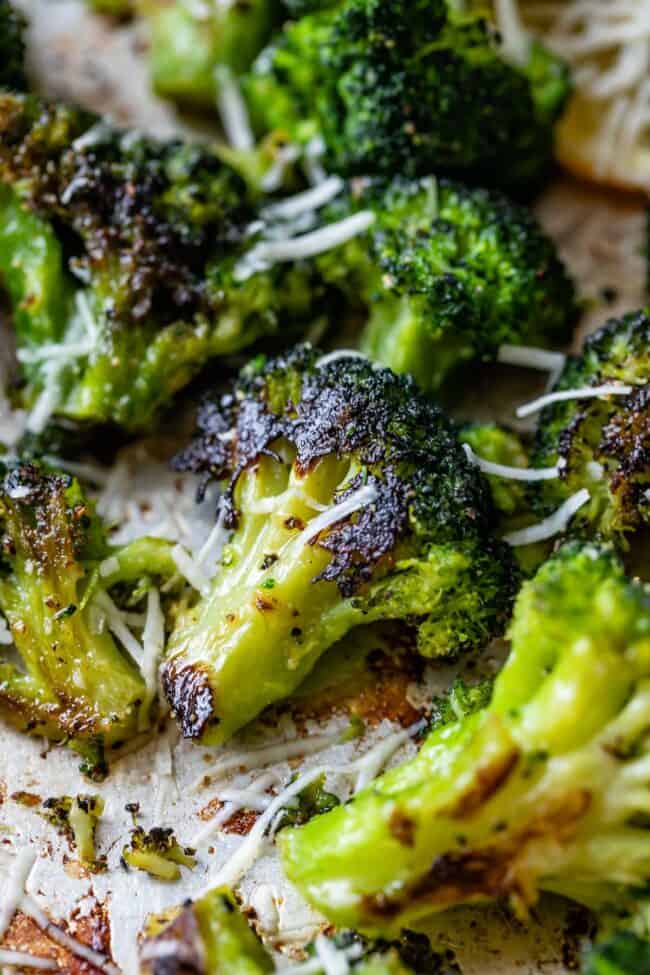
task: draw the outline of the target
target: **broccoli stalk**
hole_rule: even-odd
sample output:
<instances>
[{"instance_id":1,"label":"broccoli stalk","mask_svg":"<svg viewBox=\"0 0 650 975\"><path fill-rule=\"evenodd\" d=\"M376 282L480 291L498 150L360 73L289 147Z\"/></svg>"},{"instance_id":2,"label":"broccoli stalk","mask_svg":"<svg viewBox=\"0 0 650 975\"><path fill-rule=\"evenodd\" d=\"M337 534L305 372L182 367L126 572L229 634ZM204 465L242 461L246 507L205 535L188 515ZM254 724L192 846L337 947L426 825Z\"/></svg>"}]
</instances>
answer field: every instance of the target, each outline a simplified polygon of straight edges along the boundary
<instances>
[{"instance_id":1,"label":"broccoli stalk","mask_svg":"<svg viewBox=\"0 0 650 975\"><path fill-rule=\"evenodd\" d=\"M224 518L235 529L225 565L196 604L180 615L170 639L163 678L168 698L186 736L214 744L223 741L268 705L290 695L326 650L357 625L380 620L401 620L416 627L418 651L429 657L452 655L484 643L498 628L509 603L513 577L510 551L490 537L493 515L486 483L465 456L443 414L420 395L410 379L372 368L365 360L340 360L320 366L315 351L304 345L285 358L245 369L237 386L219 402L207 401L199 414L199 437L177 460L176 467L231 482L221 501Z\"/></svg>"},{"instance_id":2,"label":"broccoli stalk","mask_svg":"<svg viewBox=\"0 0 650 975\"><path fill-rule=\"evenodd\" d=\"M197 862L194 856L195 850L180 846L172 829L154 828L147 832L139 826L131 831L131 842L122 849L122 861L128 866L147 873L161 881L174 882L181 878L181 865L192 870Z\"/></svg>"},{"instance_id":3,"label":"broccoli stalk","mask_svg":"<svg viewBox=\"0 0 650 975\"><path fill-rule=\"evenodd\" d=\"M100 796L81 795L77 796L52 797L44 801L45 818L68 839L69 843L76 852L80 863L92 872L103 872L106 868L106 861L97 857L95 842L96 829L104 809L104 803Z\"/></svg>"},{"instance_id":4,"label":"broccoli stalk","mask_svg":"<svg viewBox=\"0 0 650 975\"><path fill-rule=\"evenodd\" d=\"M512 653L496 682L490 706L458 722L434 730L415 759L381 777L350 803L278 837L287 876L309 900L333 922L372 931L393 931L411 920L454 905L508 897L521 914L534 904L540 891L552 891L593 907L620 906L650 879L650 854L647 840L650 695L650 591L626 578L622 567L610 550L573 543L564 546L520 591L510 632Z\"/></svg>"},{"instance_id":5,"label":"broccoli stalk","mask_svg":"<svg viewBox=\"0 0 650 975\"><path fill-rule=\"evenodd\" d=\"M552 159L554 125L562 112L571 87L564 64L525 37L518 59L509 58L482 12L458 11L458 5L442 0L348 0L316 11L290 23L261 55L242 83L257 132L282 131L296 144L305 146L316 137L323 138L326 168L344 174L417 177L433 172L459 176L466 180L530 193L544 175Z\"/></svg>"},{"instance_id":6,"label":"broccoli stalk","mask_svg":"<svg viewBox=\"0 0 650 975\"><path fill-rule=\"evenodd\" d=\"M541 412L530 466L544 467L561 464L560 478L542 483L530 496L531 503L540 515L547 515L580 489L588 489L591 500L576 513L571 529L579 534L603 537L626 549L632 534L643 525L650 523L650 318L642 311L612 320L587 338L581 356L570 358L554 388L554 392L624 384L628 389L625 395L612 395L590 399L569 399L548 406Z\"/></svg>"},{"instance_id":7,"label":"broccoli stalk","mask_svg":"<svg viewBox=\"0 0 650 975\"><path fill-rule=\"evenodd\" d=\"M84 770L93 777L105 775L107 754L148 726L154 689L148 686L134 661L120 647L105 624L96 597L118 583L133 581L145 561L149 566L147 575L174 575L175 567L165 542L144 539L114 554L104 540L103 529L75 480L28 465L18 465L6 471L0 484L0 530L3 538L0 562L0 610L7 620L22 669L8 660L0 661L0 714L21 731L66 743L84 757ZM98 566L109 557L118 559L113 576L102 578Z\"/></svg>"},{"instance_id":8,"label":"broccoli stalk","mask_svg":"<svg viewBox=\"0 0 650 975\"><path fill-rule=\"evenodd\" d=\"M24 58L25 52L24 35L25 23L21 14L14 8L9 0L0 0L0 88L6 88L23 91L27 86L27 82L24 70Z\"/></svg>"}]
</instances>

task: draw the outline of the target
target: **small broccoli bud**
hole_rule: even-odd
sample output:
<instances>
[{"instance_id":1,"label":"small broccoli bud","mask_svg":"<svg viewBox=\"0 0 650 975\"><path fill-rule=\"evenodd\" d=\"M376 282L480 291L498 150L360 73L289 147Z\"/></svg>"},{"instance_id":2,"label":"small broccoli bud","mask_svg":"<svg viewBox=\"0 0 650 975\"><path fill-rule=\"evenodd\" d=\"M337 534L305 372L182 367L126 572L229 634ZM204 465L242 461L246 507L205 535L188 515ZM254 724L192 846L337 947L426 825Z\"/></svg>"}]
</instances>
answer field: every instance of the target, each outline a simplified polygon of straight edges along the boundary
<instances>
[{"instance_id":1,"label":"small broccoli bud","mask_svg":"<svg viewBox=\"0 0 650 975\"><path fill-rule=\"evenodd\" d=\"M395 180L382 189L369 182L357 181L349 201L329 208L337 217L345 207L372 209L376 218L367 235L367 248L353 240L342 255L334 253L318 261L323 278L337 280L354 303L361 298L370 315L360 343L365 354L399 373L411 373L424 390L435 392L452 371L470 360L493 360L502 343L539 345L562 344L569 340L578 314L574 288L553 244L527 209L512 204L499 194L475 190L431 177L416 181ZM346 266L345 281L341 282L341 266Z\"/></svg>"},{"instance_id":2,"label":"small broccoli bud","mask_svg":"<svg viewBox=\"0 0 650 975\"><path fill-rule=\"evenodd\" d=\"M175 836L173 830L155 827L148 832L138 826L131 831L131 842L122 849L122 861L128 866L148 873L155 878L169 882L177 881L181 876L180 865L192 870L196 865L195 850L180 845Z\"/></svg>"},{"instance_id":3,"label":"small broccoli bud","mask_svg":"<svg viewBox=\"0 0 650 975\"><path fill-rule=\"evenodd\" d=\"M485 679L474 685L468 685L462 679L457 678L447 693L434 698L431 707L430 728L437 728L460 721L477 711L481 710L488 705L492 697L493 685L493 680L489 678Z\"/></svg>"},{"instance_id":4,"label":"small broccoli bud","mask_svg":"<svg viewBox=\"0 0 650 975\"><path fill-rule=\"evenodd\" d=\"M24 71L24 59L25 51L24 36L25 22L22 16L9 0L0 0L0 87L23 91L28 86Z\"/></svg>"},{"instance_id":5,"label":"small broccoli bud","mask_svg":"<svg viewBox=\"0 0 650 975\"><path fill-rule=\"evenodd\" d=\"M203 975L262 975L274 971L274 963L242 913L234 894L227 888L219 888L211 891L193 903L188 902L169 916L149 918L141 942L141 970L144 975L182 975L188 971ZM164 955L157 949L164 943Z\"/></svg>"},{"instance_id":6,"label":"small broccoli bud","mask_svg":"<svg viewBox=\"0 0 650 975\"><path fill-rule=\"evenodd\" d=\"M112 632L119 609L108 596L107 590L120 584L126 592L136 588L145 566L148 577L167 576L175 572L167 543L144 538L122 549L112 550L106 541L102 524L75 479L32 464L16 464L0 471L0 609L8 625L22 668L4 655L0 659L0 714L19 730L69 745L84 757L83 771L94 779L106 775L108 754L149 727L156 686L145 679L132 655L138 641L127 647ZM98 568L109 560L113 575L102 577Z\"/></svg>"},{"instance_id":7,"label":"small broccoli bud","mask_svg":"<svg viewBox=\"0 0 650 975\"><path fill-rule=\"evenodd\" d=\"M524 37L525 49L518 65L504 55L497 34L482 15L440 0L422 4L413 0L350 0L333 6L326 4L288 26L261 55L242 83L257 131L282 130L297 144L306 144L319 134L323 139L328 169L352 175L419 176L434 172L530 193L549 168L552 159L554 125L562 113L570 88L567 69L557 58Z\"/></svg>"},{"instance_id":8,"label":"small broccoli bud","mask_svg":"<svg viewBox=\"0 0 650 975\"><path fill-rule=\"evenodd\" d=\"M229 564L219 571L204 596L179 616L169 644L162 682L185 736L212 743L223 741L265 707L291 694L325 651L357 625L397 619L415 627L418 649L426 657L450 656L483 644L498 630L509 605L514 578L511 552L491 536L494 519L487 483L465 455L443 413L421 395L412 381L355 358L319 363L317 352L303 345L282 359L245 368L233 391L218 401L208 400L200 411L198 438L176 459L176 467L229 483L220 503L227 523L233 530ZM248 679L253 659L256 679ZM268 553L280 556L269 566Z\"/></svg>"},{"instance_id":9,"label":"small broccoli bud","mask_svg":"<svg viewBox=\"0 0 650 975\"><path fill-rule=\"evenodd\" d=\"M44 815L48 822L63 834L77 854L79 861L85 868L94 873L106 871L106 857L97 857L95 843L96 830L101 816L104 810L104 801L97 795L80 795L72 797L67 796L46 799L43 803Z\"/></svg>"},{"instance_id":10,"label":"small broccoli bud","mask_svg":"<svg viewBox=\"0 0 650 975\"><path fill-rule=\"evenodd\" d=\"M566 392L569 398L549 405L541 412L530 466L560 465L560 478L544 483L530 493L531 503L540 515L547 515L580 489L589 490L590 499L572 520L572 531L577 534L603 537L624 548L635 531L650 521L650 318L642 311L609 322L587 338L581 356L570 359L553 389L554 394ZM604 386L615 390L617 384L622 385L623 395L596 396L590 399L571 398L569 392Z\"/></svg>"},{"instance_id":11,"label":"small broccoli bud","mask_svg":"<svg viewBox=\"0 0 650 975\"><path fill-rule=\"evenodd\" d=\"M650 942L631 933L621 932L589 951L584 960L584 964L582 969L583 975L644 975L650 971Z\"/></svg>"},{"instance_id":12,"label":"small broccoli bud","mask_svg":"<svg viewBox=\"0 0 650 975\"><path fill-rule=\"evenodd\" d=\"M330 921L372 932L393 932L412 920L455 905L507 898L523 916L542 891L551 891L595 908L623 908L650 879L647 837L648 783L648 726L650 715L650 589L628 579L611 550L572 542L560 549L520 591L510 632L511 652L486 708L432 730L415 759L388 772L349 803L297 829L284 830L278 841L288 878Z\"/></svg>"}]
</instances>

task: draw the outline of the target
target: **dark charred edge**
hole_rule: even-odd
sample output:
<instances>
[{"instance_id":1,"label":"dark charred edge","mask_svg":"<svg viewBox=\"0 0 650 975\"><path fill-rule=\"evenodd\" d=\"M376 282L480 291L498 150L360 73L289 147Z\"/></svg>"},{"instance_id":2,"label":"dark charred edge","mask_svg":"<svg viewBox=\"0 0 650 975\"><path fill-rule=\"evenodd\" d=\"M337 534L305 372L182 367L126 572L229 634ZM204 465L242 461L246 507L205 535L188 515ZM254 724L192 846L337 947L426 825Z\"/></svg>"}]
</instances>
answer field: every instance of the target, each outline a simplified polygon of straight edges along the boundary
<instances>
[{"instance_id":1,"label":"dark charred edge","mask_svg":"<svg viewBox=\"0 0 650 975\"><path fill-rule=\"evenodd\" d=\"M501 788L505 785L518 762L520 755L518 749L514 748L512 750L494 761L490 765L477 768L475 782L456 801L451 808L443 811L443 815L447 815L454 819L459 820L472 816L476 812Z\"/></svg>"},{"instance_id":2,"label":"dark charred edge","mask_svg":"<svg viewBox=\"0 0 650 975\"><path fill-rule=\"evenodd\" d=\"M497 900L515 895L523 904L530 904L530 890L528 885L521 883L518 874L518 861L524 861L528 845L552 837L554 842L568 842L574 834L580 821L587 813L591 805L591 794L585 790L576 790L555 803L553 807L540 812L536 819L501 843L488 844L485 848L447 853L435 859L430 868L425 874L393 898L383 893L363 896L362 911L370 922L389 921L397 917L407 906L411 907L419 903L428 905L433 909L441 909L482 900Z\"/></svg>"},{"instance_id":3,"label":"dark charred edge","mask_svg":"<svg viewBox=\"0 0 650 975\"><path fill-rule=\"evenodd\" d=\"M205 669L199 666L190 665L177 669L172 660L164 666L162 674L163 690L184 737L190 739L200 739L215 721L214 714L214 693L210 683L209 676Z\"/></svg>"},{"instance_id":4,"label":"dark charred edge","mask_svg":"<svg viewBox=\"0 0 650 975\"><path fill-rule=\"evenodd\" d=\"M603 429L603 434L599 449L601 453L619 460L618 477L627 478L644 473L650 473L650 382L637 390L624 400Z\"/></svg>"},{"instance_id":5,"label":"dark charred edge","mask_svg":"<svg viewBox=\"0 0 650 975\"><path fill-rule=\"evenodd\" d=\"M143 971L152 975L208 975L201 935L197 919L191 903L182 908L178 916L171 921L158 936L145 940L140 951L140 958ZM156 954L157 947L163 942L170 951L160 955Z\"/></svg>"}]
</instances>

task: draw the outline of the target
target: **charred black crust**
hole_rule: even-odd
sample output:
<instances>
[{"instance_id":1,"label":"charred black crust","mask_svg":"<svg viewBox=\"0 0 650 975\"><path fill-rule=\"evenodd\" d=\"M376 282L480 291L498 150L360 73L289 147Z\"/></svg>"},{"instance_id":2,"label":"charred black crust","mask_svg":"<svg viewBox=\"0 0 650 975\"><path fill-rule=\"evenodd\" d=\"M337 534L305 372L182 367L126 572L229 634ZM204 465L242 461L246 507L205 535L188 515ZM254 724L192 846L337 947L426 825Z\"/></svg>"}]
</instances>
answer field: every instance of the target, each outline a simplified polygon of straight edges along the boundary
<instances>
[{"instance_id":1,"label":"charred black crust","mask_svg":"<svg viewBox=\"0 0 650 975\"><path fill-rule=\"evenodd\" d=\"M283 439L295 448L295 471L305 476L324 456L349 457L364 470L334 500L336 504L366 483L378 492L374 503L322 533L312 542L332 552L333 558L319 578L335 582L347 597L369 580L379 562L392 558L399 541L415 536L424 544L479 537L489 532L494 518L486 484L464 455L449 422L439 408L423 397L412 380L358 359L337 360L319 369L317 351L302 345L284 357L244 371L234 390L217 401L208 399L199 410L195 440L173 462L174 469L202 475L202 491L210 481L230 481L222 502L228 525L235 526L238 517L233 494L241 473L255 465L263 455L274 456L274 444Z\"/></svg>"},{"instance_id":2,"label":"charred black crust","mask_svg":"<svg viewBox=\"0 0 650 975\"><path fill-rule=\"evenodd\" d=\"M650 473L650 382L627 397L618 411L611 418L604 428L599 450L604 455L616 459L619 463L618 471L622 476L627 477L646 472Z\"/></svg>"},{"instance_id":3,"label":"charred black crust","mask_svg":"<svg viewBox=\"0 0 650 975\"><path fill-rule=\"evenodd\" d=\"M184 737L190 739L200 739L210 724L214 722L213 714L214 708L214 695L207 673L201 667L189 665L177 670L172 660L163 667L162 680L164 692Z\"/></svg>"},{"instance_id":4,"label":"charred black crust","mask_svg":"<svg viewBox=\"0 0 650 975\"><path fill-rule=\"evenodd\" d=\"M145 940L143 948L143 969L154 975L205 975L206 967L200 928L191 903L183 908L158 937ZM156 955L156 946L159 941L164 941L167 946L173 944L175 950ZM151 946L151 961L147 957L147 946Z\"/></svg>"}]
</instances>

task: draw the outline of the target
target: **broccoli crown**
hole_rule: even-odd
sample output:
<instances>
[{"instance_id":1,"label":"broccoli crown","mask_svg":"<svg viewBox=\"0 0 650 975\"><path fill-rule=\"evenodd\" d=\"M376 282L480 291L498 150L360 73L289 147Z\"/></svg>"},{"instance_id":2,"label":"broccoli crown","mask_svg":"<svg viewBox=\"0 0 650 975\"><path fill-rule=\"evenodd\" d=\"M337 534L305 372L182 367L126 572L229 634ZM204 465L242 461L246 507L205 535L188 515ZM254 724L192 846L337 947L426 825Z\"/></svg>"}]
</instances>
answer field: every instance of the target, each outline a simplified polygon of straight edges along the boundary
<instances>
[{"instance_id":1,"label":"broccoli crown","mask_svg":"<svg viewBox=\"0 0 650 975\"><path fill-rule=\"evenodd\" d=\"M130 844L122 849L122 860L125 865L146 872L160 880L170 882L177 881L181 875L180 867L194 868L197 862L194 856L195 850L188 847L184 848L180 845L172 829L155 827L148 831L137 825L131 832Z\"/></svg>"},{"instance_id":2,"label":"broccoli crown","mask_svg":"<svg viewBox=\"0 0 650 975\"><path fill-rule=\"evenodd\" d=\"M269 704L292 692L327 648L361 622L396 618L416 627L418 648L425 656L448 655L484 643L498 627L509 604L513 575L510 551L491 537L493 513L487 484L457 443L452 426L439 409L420 394L412 381L354 358L322 363L313 348L303 345L279 360L258 361L245 369L233 391L204 405L199 414L199 436L176 460L176 468L202 474L204 487L211 479L228 482L221 504L225 523L236 530L228 553L232 563L216 576L207 595L180 621L171 639L165 677L168 696L188 736L220 740ZM237 667L247 668L250 652L257 656L260 684L238 680ZM261 642L270 650L264 662L252 647L258 627L268 634Z\"/></svg>"},{"instance_id":3,"label":"broccoli crown","mask_svg":"<svg viewBox=\"0 0 650 975\"><path fill-rule=\"evenodd\" d=\"M12 304L28 404L53 405L56 414L80 421L117 423L131 430L148 429L160 408L213 357L245 347L260 335L309 315L313 296L309 268L281 267L242 283L234 280L233 271L251 213L241 179L207 150L179 142L158 143L133 133L118 133L80 110L26 96L0 95L0 200L0 271ZM50 355L52 344L60 346L55 356Z\"/></svg>"},{"instance_id":4,"label":"broccoli crown","mask_svg":"<svg viewBox=\"0 0 650 975\"><path fill-rule=\"evenodd\" d=\"M352 295L362 290L371 311L362 339L362 348L369 356L399 372L410 372L425 390L436 390L452 368L469 359L492 359L501 343L557 344L568 341L578 313L574 288L553 244L527 209L513 204L497 193L472 189L431 177L416 181L395 179L386 187L355 181L350 205L361 208L369 207L377 217L369 232L368 262L364 267L357 240L347 247L350 267L360 266L356 274L349 272ZM342 274L335 253L322 259L319 265L325 277Z\"/></svg>"},{"instance_id":5,"label":"broccoli crown","mask_svg":"<svg viewBox=\"0 0 650 975\"><path fill-rule=\"evenodd\" d=\"M333 922L372 931L393 931L412 919L462 903L508 897L523 915L544 889L595 907L622 906L650 877L647 835L649 802L647 779L650 702L650 590L627 578L613 551L590 544L568 543L520 590L510 634L512 649L487 708L433 730L414 759L384 775L350 803L295 829L284 830L278 839L289 879Z\"/></svg>"},{"instance_id":6,"label":"broccoli crown","mask_svg":"<svg viewBox=\"0 0 650 975\"><path fill-rule=\"evenodd\" d=\"M148 575L141 568L145 551L150 561L150 573L173 573L173 563L163 542L144 540L112 553L106 543L102 526L75 480L32 465L18 464L4 469L0 486L0 609L9 626L21 668L6 658L0 662L0 715L23 731L67 743L84 756L84 771L97 778L106 772L106 753L148 727L153 694L135 664L102 623L105 619L96 600L105 592L100 588L98 566L111 554L118 566L112 578L101 579L104 586Z\"/></svg>"},{"instance_id":7,"label":"broccoli crown","mask_svg":"<svg viewBox=\"0 0 650 975\"><path fill-rule=\"evenodd\" d=\"M531 493L531 501L540 513L547 514L568 497L584 487L589 490L591 499L575 516L571 527L578 533L598 534L625 546L625 537L650 519L650 320L645 312L636 312L611 321L587 338L581 356L569 360L553 391L574 390L620 382L632 388L628 394L589 399L572 399L547 406L541 414L531 461L533 466L548 466L560 462L560 479L544 482L541 489Z\"/></svg>"},{"instance_id":8,"label":"broccoli crown","mask_svg":"<svg viewBox=\"0 0 650 975\"><path fill-rule=\"evenodd\" d=\"M487 184L530 190L548 167L552 156L554 123L562 112L570 87L565 66L536 44L530 47L527 63L522 69L504 60L497 35L481 15L457 12L446 0L349 0L339 6L309 14L288 27L279 40L261 54L245 84L254 120L261 129L285 129L297 142L322 133L329 168L343 173L419 176L432 172L460 175Z\"/></svg>"},{"instance_id":9,"label":"broccoli crown","mask_svg":"<svg viewBox=\"0 0 650 975\"><path fill-rule=\"evenodd\" d=\"M194 902L188 901L170 917L150 918L142 940L141 970L152 975L183 975L189 971L201 975L264 975L274 970L273 962L240 909L237 899L230 889L223 887L212 890ZM157 949L162 942L166 948L163 955Z\"/></svg>"},{"instance_id":10,"label":"broccoli crown","mask_svg":"<svg viewBox=\"0 0 650 975\"><path fill-rule=\"evenodd\" d=\"M587 954L582 971L586 975L650 975L650 942L633 934L625 932L620 932L607 941L593 949Z\"/></svg>"},{"instance_id":11,"label":"broccoli crown","mask_svg":"<svg viewBox=\"0 0 650 975\"><path fill-rule=\"evenodd\" d=\"M24 90L27 85L24 69L24 62L25 46L23 37L25 26L24 18L12 5L9 0L0 0L0 87L18 90Z\"/></svg>"}]
</instances>

